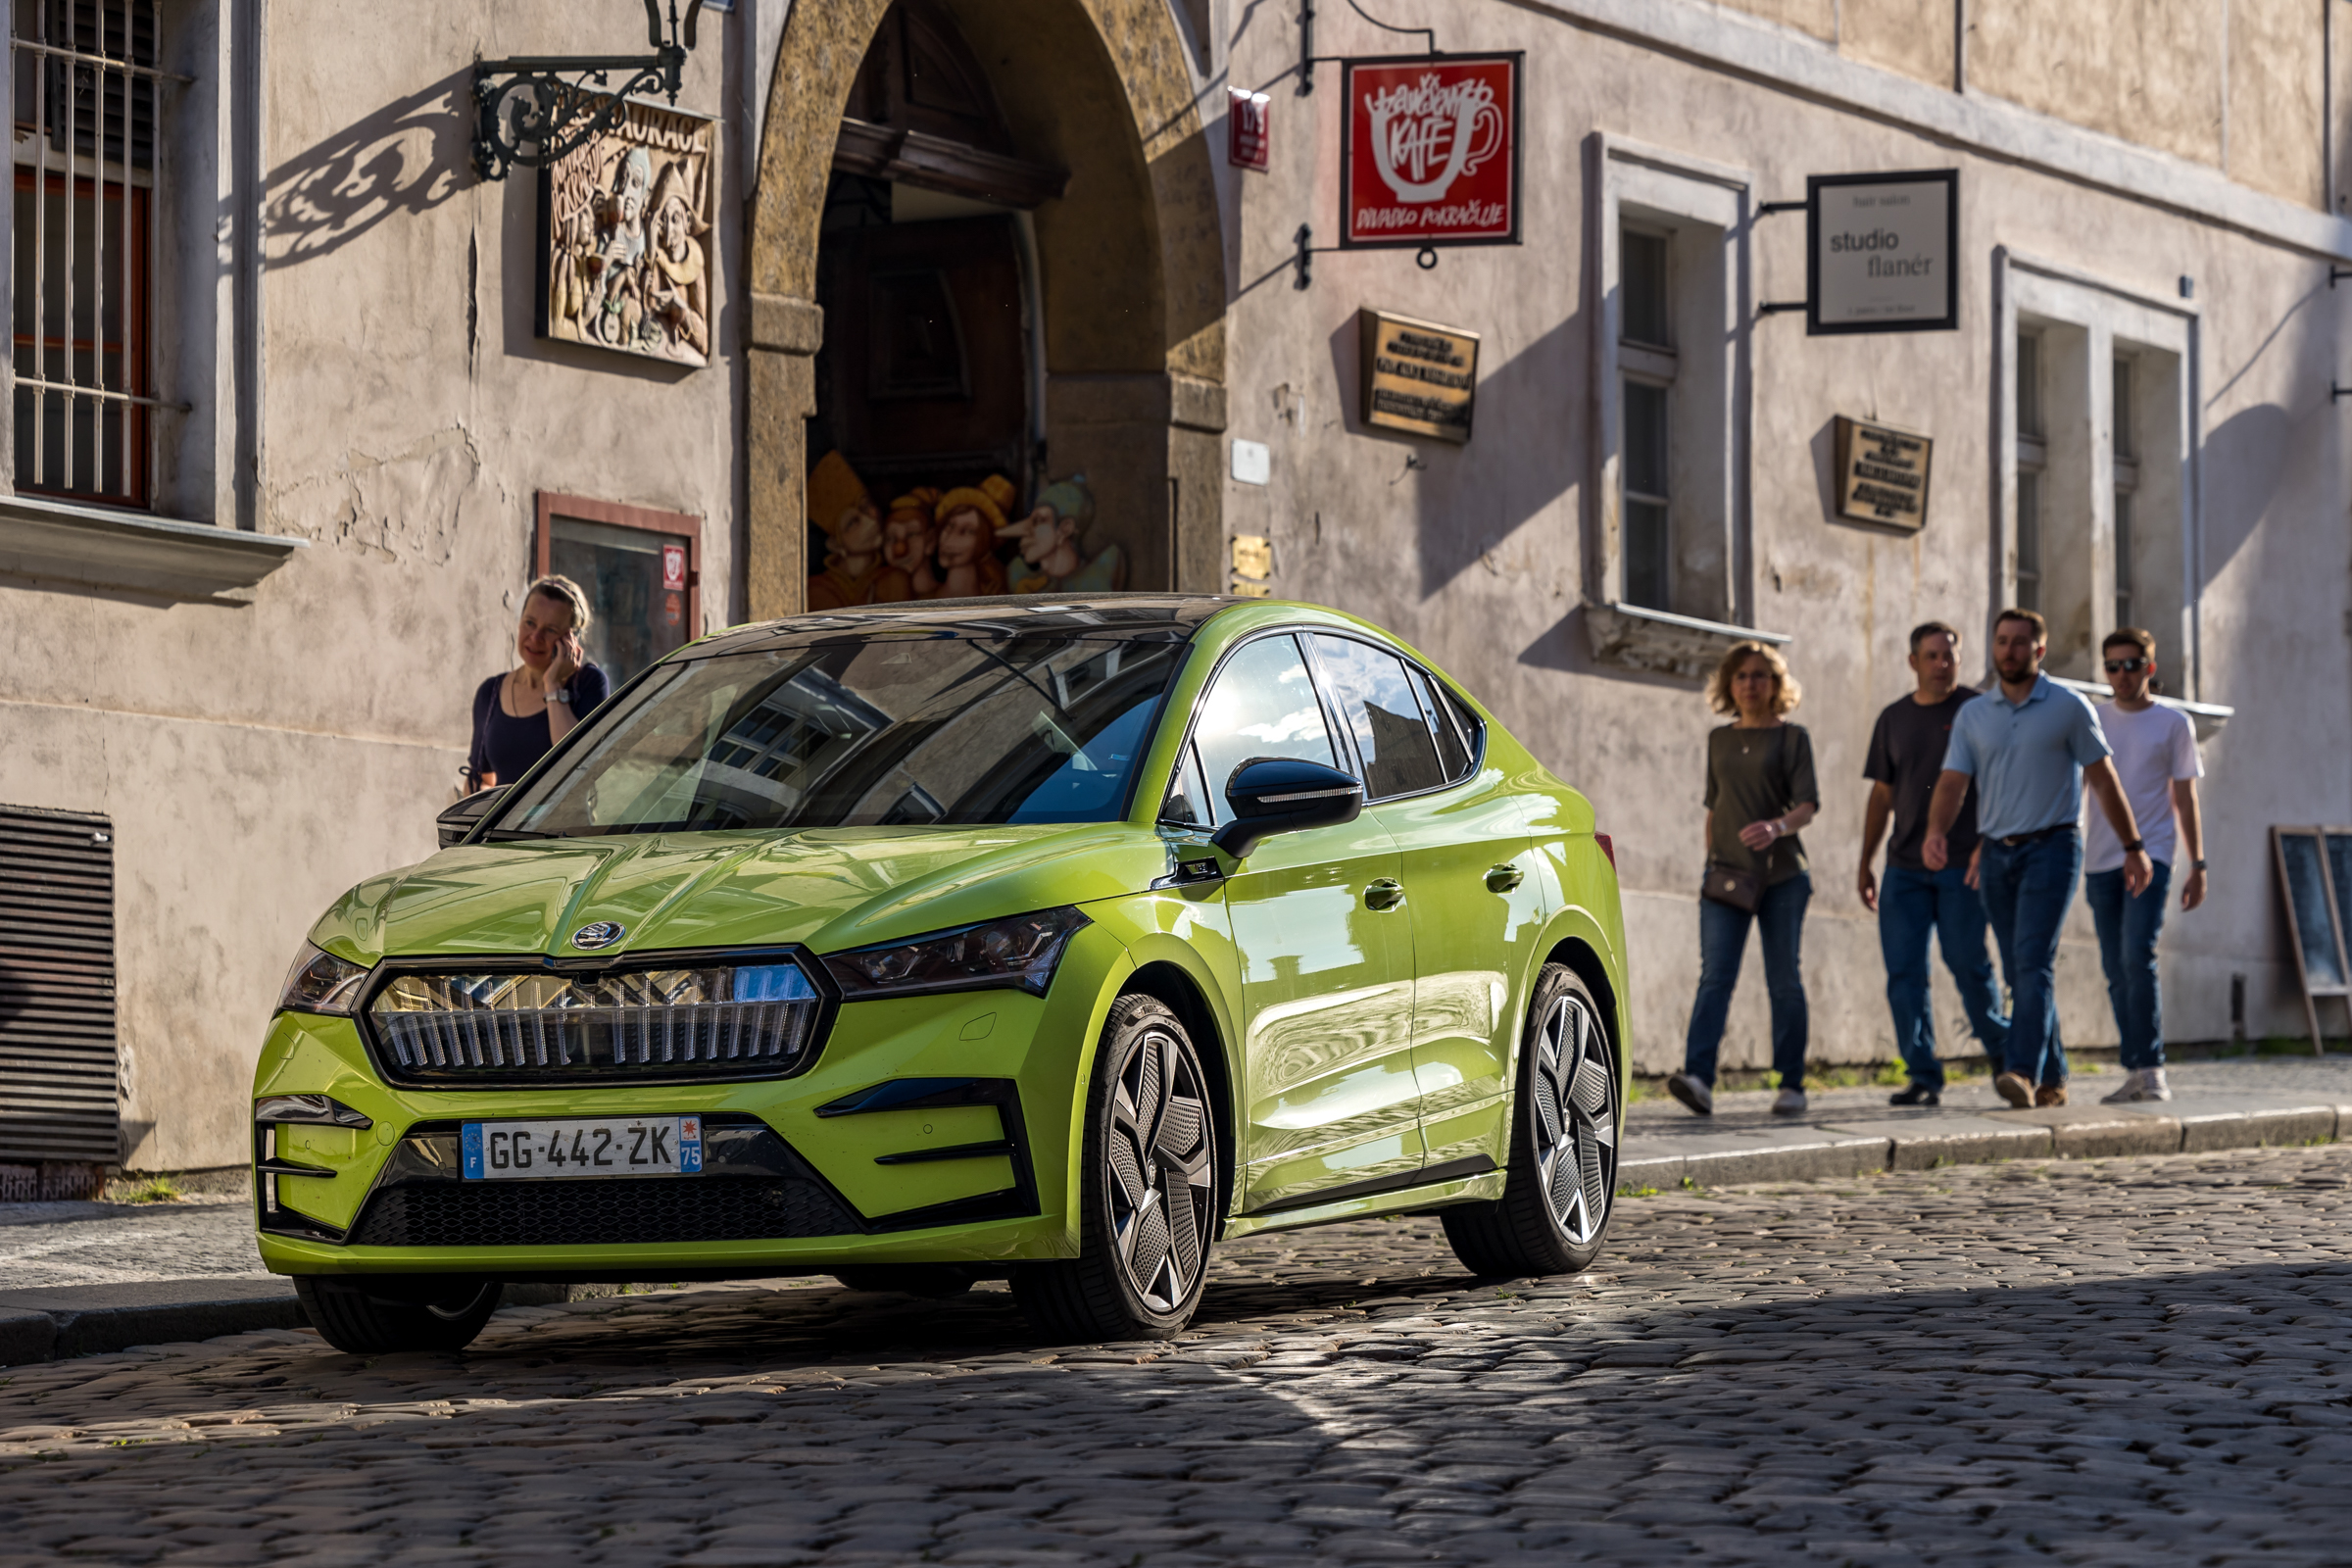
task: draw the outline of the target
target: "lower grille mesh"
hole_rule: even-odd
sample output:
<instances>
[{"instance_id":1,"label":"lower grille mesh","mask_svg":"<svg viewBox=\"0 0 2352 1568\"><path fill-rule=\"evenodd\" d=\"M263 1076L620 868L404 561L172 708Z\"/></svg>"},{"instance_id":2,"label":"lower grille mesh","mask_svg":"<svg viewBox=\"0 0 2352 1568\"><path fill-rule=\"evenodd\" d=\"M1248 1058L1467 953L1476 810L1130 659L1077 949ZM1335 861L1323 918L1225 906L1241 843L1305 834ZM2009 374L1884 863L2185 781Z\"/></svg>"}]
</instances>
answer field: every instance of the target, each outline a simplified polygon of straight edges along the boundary
<instances>
[{"instance_id":1,"label":"lower grille mesh","mask_svg":"<svg viewBox=\"0 0 2352 1568\"><path fill-rule=\"evenodd\" d=\"M402 1186L383 1189L371 1197L347 1241L352 1245L385 1247L518 1247L556 1245L614 1245L805 1238L858 1233L859 1225L820 1185L801 1178L673 1177Z\"/></svg>"}]
</instances>

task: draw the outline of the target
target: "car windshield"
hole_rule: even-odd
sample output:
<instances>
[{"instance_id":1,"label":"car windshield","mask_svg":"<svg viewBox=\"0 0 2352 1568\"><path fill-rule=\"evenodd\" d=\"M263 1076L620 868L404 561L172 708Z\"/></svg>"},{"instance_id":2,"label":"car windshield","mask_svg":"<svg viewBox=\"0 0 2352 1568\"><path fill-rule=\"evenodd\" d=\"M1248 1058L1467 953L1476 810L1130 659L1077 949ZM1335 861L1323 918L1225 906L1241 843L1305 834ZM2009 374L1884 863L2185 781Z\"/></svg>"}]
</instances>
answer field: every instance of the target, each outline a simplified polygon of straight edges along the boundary
<instances>
[{"instance_id":1,"label":"car windshield","mask_svg":"<svg viewBox=\"0 0 2352 1568\"><path fill-rule=\"evenodd\" d=\"M1186 650L1181 642L1042 636L979 638L925 632L888 633L721 655L661 666L598 716L572 757L498 810L487 839L671 831L888 825L979 825L1107 821L1122 815L1160 700Z\"/></svg>"}]
</instances>

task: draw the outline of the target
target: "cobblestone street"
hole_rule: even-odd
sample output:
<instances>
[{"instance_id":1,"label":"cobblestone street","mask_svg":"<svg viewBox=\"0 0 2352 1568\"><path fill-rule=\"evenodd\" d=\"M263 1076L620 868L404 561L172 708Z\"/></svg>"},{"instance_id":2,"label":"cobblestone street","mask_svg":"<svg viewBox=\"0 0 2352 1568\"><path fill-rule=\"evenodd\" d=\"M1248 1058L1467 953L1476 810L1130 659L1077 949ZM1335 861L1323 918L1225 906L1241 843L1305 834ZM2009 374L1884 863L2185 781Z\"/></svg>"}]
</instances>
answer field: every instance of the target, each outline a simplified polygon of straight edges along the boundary
<instances>
[{"instance_id":1,"label":"cobblestone street","mask_svg":"<svg viewBox=\"0 0 2352 1568\"><path fill-rule=\"evenodd\" d=\"M2334 1147L2191 1157L1980 1166L1838 1183L1628 1199L1603 1269L1577 1282L1477 1284L1460 1276L1433 1220L1360 1224L1226 1247L1197 1331L1180 1344L1049 1350L1024 1345L1008 1296L992 1287L943 1304L850 1293L823 1281L707 1288L503 1313L466 1356L345 1357L291 1332L24 1367L0 1375L0 1561L754 1563L958 1561L1116 1563L1547 1560L2341 1562L2352 1514L2341 1480L2352 1446L2345 1328L2352 1325L2352 1150Z\"/></svg>"}]
</instances>

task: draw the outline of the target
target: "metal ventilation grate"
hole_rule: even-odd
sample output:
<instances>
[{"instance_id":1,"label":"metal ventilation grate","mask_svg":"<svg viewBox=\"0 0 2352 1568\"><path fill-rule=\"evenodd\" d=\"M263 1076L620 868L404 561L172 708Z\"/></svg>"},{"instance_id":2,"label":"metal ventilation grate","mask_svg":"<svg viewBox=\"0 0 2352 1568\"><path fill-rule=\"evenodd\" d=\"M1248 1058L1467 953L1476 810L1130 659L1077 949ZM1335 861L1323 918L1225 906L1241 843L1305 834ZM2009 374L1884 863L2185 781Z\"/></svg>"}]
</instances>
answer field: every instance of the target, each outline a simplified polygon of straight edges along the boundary
<instances>
[{"instance_id":1,"label":"metal ventilation grate","mask_svg":"<svg viewBox=\"0 0 2352 1568\"><path fill-rule=\"evenodd\" d=\"M112 823L103 816L0 806L0 1162L58 1160L115 1163L120 1157L118 1121Z\"/></svg>"}]
</instances>

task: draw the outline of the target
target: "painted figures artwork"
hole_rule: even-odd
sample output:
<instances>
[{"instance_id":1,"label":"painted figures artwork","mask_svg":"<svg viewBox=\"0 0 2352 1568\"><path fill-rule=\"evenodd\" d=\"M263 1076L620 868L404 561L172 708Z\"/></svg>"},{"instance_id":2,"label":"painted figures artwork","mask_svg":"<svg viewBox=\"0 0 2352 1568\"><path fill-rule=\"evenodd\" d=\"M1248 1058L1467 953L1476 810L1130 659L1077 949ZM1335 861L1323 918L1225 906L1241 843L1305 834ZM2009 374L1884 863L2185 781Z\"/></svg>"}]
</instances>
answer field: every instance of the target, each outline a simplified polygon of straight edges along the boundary
<instances>
[{"instance_id":1,"label":"painted figures artwork","mask_svg":"<svg viewBox=\"0 0 2352 1568\"><path fill-rule=\"evenodd\" d=\"M539 334L698 368L710 363L713 126L705 119L631 102L616 122L542 173L543 268Z\"/></svg>"},{"instance_id":2,"label":"painted figures artwork","mask_svg":"<svg viewBox=\"0 0 2352 1568\"><path fill-rule=\"evenodd\" d=\"M882 507L839 452L826 454L808 479L808 520L825 539L823 568L808 579L808 608L813 612L870 604L1022 593L1105 593L1126 587L1126 555L1117 543L1087 546L1096 521L1094 498L1083 473L1046 484L1027 513L1016 513L1017 492L1008 478L992 474L972 486L913 488Z\"/></svg>"}]
</instances>

